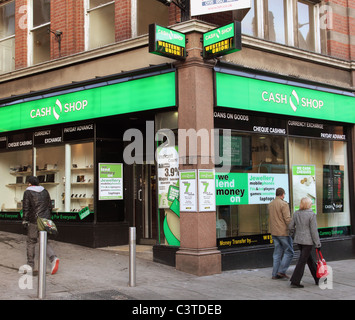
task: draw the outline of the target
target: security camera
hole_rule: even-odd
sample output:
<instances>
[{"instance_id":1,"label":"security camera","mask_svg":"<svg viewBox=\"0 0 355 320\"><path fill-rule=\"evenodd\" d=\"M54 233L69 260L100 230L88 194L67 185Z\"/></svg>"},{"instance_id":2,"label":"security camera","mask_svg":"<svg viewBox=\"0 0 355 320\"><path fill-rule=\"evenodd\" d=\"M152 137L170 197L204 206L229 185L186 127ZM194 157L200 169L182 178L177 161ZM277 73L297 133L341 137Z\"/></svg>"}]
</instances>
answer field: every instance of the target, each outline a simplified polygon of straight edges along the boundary
<instances>
[{"instance_id":1,"label":"security camera","mask_svg":"<svg viewBox=\"0 0 355 320\"><path fill-rule=\"evenodd\" d=\"M170 5L172 2L172 0L156 0L162 3L167 6L171 6Z\"/></svg>"}]
</instances>

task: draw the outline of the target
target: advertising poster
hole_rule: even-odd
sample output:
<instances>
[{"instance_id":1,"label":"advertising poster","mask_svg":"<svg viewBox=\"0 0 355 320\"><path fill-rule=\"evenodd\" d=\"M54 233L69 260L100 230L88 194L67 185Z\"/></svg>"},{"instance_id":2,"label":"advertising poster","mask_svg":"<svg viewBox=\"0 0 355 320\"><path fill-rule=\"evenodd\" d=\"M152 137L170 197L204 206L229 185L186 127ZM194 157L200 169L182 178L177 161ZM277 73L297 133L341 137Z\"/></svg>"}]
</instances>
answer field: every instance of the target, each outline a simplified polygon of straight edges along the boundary
<instances>
[{"instance_id":1,"label":"advertising poster","mask_svg":"<svg viewBox=\"0 0 355 320\"><path fill-rule=\"evenodd\" d=\"M326 213L339 212L343 212L344 198L344 172L339 165L323 165L323 212Z\"/></svg>"},{"instance_id":2,"label":"advertising poster","mask_svg":"<svg viewBox=\"0 0 355 320\"><path fill-rule=\"evenodd\" d=\"M217 173L215 178L216 190L216 201L217 205L232 205L255 204L269 204L275 197L276 189L280 187L284 188L286 192L284 201L289 202L288 181L288 174L248 173Z\"/></svg>"},{"instance_id":3,"label":"advertising poster","mask_svg":"<svg viewBox=\"0 0 355 320\"><path fill-rule=\"evenodd\" d=\"M99 166L99 188L98 186L99 194L99 200L123 200L123 163L100 163Z\"/></svg>"},{"instance_id":4,"label":"advertising poster","mask_svg":"<svg viewBox=\"0 0 355 320\"><path fill-rule=\"evenodd\" d=\"M158 175L158 205L160 209L165 209L170 207L172 198L172 194L173 190L169 188L172 186L178 186L179 174L178 168L179 166L179 158L177 148L177 146L167 146L160 148L158 148L157 153ZM168 198L170 190L171 195L171 199Z\"/></svg>"},{"instance_id":5,"label":"advertising poster","mask_svg":"<svg viewBox=\"0 0 355 320\"><path fill-rule=\"evenodd\" d=\"M309 197L312 201L312 210L317 214L316 205L316 187L315 166L313 165L296 165L292 167L293 194L293 207L294 211L300 210L299 209L300 202L303 197Z\"/></svg>"},{"instance_id":6,"label":"advertising poster","mask_svg":"<svg viewBox=\"0 0 355 320\"><path fill-rule=\"evenodd\" d=\"M196 170L185 170L180 172L180 211L189 212L197 212L197 174Z\"/></svg>"},{"instance_id":7,"label":"advertising poster","mask_svg":"<svg viewBox=\"0 0 355 320\"><path fill-rule=\"evenodd\" d=\"M207 212L216 210L216 203L215 196L216 198L215 179L215 173L213 169L209 170L205 169L205 170L200 169L198 172L198 184L199 206L199 212Z\"/></svg>"}]
</instances>

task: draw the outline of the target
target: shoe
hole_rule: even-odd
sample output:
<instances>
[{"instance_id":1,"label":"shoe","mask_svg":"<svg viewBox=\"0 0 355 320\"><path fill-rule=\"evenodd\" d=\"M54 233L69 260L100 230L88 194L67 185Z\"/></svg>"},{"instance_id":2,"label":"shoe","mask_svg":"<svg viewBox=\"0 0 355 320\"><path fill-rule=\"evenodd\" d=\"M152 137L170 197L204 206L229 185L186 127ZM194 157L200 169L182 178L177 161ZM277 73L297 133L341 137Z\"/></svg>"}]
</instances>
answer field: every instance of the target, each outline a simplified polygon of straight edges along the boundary
<instances>
[{"instance_id":1,"label":"shoe","mask_svg":"<svg viewBox=\"0 0 355 320\"><path fill-rule=\"evenodd\" d=\"M283 273L277 273L277 277L278 276L281 278L289 279L290 277Z\"/></svg>"},{"instance_id":2,"label":"shoe","mask_svg":"<svg viewBox=\"0 0 355 320\"><path fill-rule=\"evenodd\" d=\"M290 287L291 285L291 288L304 288L304 286L300 284L291 283Z\"/></svg>"},{"instance_id":3,"label":"shoe","mask_svg":"<svg viewBox=\"0 0 355 320\"><path fill-rule=\"evenodd\" d=\"M281 279L282 277L278 275L274 276L272 276L273 281L274 280Z\"/></svg>"},{"instance_id":4,"label":"shoe","mask_svg":"<svg viewBox=\"0 0 355 320\"><path fill-rule=\"evenodd\" d=\"M51 275L54 275L58 270L59 264L59 260L57 257L53 260L52 265Z\"/></svg>"}]
</instances>

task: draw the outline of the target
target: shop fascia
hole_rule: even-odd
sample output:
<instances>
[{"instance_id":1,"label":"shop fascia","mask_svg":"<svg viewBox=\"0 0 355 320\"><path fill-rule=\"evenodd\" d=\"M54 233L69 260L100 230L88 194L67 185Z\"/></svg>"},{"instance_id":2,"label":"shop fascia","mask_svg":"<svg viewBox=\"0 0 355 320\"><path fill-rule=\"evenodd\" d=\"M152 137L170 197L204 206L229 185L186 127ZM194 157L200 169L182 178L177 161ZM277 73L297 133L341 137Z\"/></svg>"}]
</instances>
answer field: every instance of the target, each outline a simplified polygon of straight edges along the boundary
<instances>
[{"instance_id":1,"label":"shop fascia","mask_svg":"<svg viewBox=\"0 0 355 320\"><path fill-rule=\"evenodd\" d=\"M54 125L109 116L157 109L176 106L176 83L175 72L170 69L164 73L128 81L124 81L109 85L99 84L93 88L74 91L69 93L44 97L42 96L22 99L19 103L14 102L0 106L0 117L2 120L0 132L7 132L24 129Z\"/></svg>"},{"instance_id":2,"label":"shop fascia","mask_svg":"<svg viewBox=\"0 0 355 320\"><path fill-rule=\"evenodd\" d=\"M354 108L355 98L354 94L342 92L338 90L333 90L338 93L312 89L302 85L297 86L252 78L221 72L216 72L216 82L217 106L271 113L293 116L316 119L350 123L355 123L355 115Z\"/></svg>"}]
</instances>

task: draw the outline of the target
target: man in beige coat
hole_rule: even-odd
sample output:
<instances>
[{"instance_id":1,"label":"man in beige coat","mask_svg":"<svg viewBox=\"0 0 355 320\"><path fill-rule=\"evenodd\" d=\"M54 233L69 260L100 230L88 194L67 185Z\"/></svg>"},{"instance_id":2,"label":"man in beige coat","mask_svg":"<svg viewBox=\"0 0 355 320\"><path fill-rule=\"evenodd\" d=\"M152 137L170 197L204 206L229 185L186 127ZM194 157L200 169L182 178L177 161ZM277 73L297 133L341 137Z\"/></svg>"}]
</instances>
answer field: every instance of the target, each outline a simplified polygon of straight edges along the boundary
<instances>
[{"instance_id":1,"label":"man in beige coat","mask_svg":"<svg viewBox=\"0 0 355 320\"><path fill-rule=\"evenodd\" d=\"M273 264L272 279L290 278L285 274L290 264L294 254L292 238L289 234L288 227L291 220L289 205L284 199L285 195L285 190L282 188L277 188L275 198L268 206L270 231L274 242Z\"/></svg>"}]
</instances>

